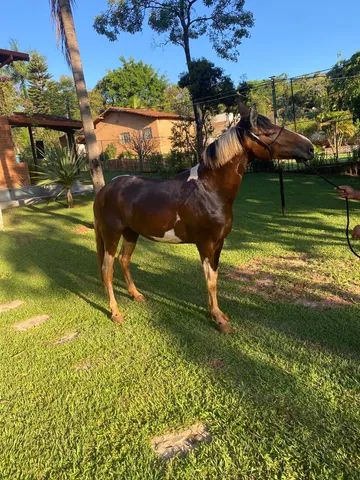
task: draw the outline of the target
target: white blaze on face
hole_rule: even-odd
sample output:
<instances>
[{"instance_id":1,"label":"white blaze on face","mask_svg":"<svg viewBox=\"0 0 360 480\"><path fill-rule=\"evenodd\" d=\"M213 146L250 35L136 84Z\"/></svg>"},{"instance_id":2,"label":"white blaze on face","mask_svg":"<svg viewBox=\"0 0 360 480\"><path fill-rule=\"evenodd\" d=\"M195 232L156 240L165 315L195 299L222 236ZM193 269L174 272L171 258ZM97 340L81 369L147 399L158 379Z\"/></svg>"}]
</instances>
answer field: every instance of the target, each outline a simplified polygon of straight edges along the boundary
<instances>
[{"instance_id":1,"label":"white blaze on face","mask_svg":"<svg viewBox=\"0 0 360 480\"><path fill-rule=\"evenodd\" d=\"M190 173L188 178L187 181L194 180L198 180L198 172L199 164L196 165L190 169Z\"/></svg>"}]
</instances>

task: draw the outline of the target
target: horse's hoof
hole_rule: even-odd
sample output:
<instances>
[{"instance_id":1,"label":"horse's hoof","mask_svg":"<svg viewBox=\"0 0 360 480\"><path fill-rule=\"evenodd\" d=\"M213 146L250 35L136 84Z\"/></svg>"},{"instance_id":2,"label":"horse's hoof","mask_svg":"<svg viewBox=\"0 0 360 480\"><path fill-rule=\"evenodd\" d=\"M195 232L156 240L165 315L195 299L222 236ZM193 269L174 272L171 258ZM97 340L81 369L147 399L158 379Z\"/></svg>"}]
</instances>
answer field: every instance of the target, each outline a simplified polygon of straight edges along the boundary
<instances>
[{"instance_id":1,"label":"horse's hoof","mask_svg":"<svg viewBox=\"0 0 360 480\"><path fill-rule=\"evenodd\" d=\"M145 299L144 295L140 294L137 295L132 298L137 302L144 302L146 301L146 297Z\"/></svg>"},{"instance_id":2,"label":"horse's hoof","mask_svg":"<svg viewBox=\"0 0 360 480\"><path fill-rule=\"evenodd\" d=\"M217 327L220 333L228 334L235 333L236 331L236 329L229 323L221 323L217 325Z\"/></svg>"},{"instance_id":3,"label":"horse's hoof","mask_svg":"<svg viewBox=\"0 0 360 480\"><path fill-rule=\"evenodd\" d=\"M111 319L114 323L121 324L124 322L124 317L119 313L117 314L112 314Z\"/></svg>"}]
</instances>

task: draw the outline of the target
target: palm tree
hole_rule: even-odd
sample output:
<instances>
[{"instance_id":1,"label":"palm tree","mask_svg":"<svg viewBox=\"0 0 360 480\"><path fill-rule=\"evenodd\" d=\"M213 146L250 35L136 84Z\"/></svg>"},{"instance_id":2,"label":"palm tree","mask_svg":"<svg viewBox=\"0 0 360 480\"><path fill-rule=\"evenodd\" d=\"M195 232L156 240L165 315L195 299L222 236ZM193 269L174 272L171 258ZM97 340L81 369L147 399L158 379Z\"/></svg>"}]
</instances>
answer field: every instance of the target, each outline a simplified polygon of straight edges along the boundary
<instances>
[{"instance_id":1,"label":"palm tree","mask_svg":"<svg viewBox=\"0 0 360 480\"><path fill-rule=\"evenodd\" d=\"M78 99L88 157L90 171L95 192L96 193L103 187L105 183L102 169L100 161L100 156L95 134L93 121L92 119L88 94L86 87L82 65L72 12L72 6L75 0L50 0L51 13L56 25L57 35L61 42L64 53L68 63L72 70Z\"/></svg>"}]
</instances>

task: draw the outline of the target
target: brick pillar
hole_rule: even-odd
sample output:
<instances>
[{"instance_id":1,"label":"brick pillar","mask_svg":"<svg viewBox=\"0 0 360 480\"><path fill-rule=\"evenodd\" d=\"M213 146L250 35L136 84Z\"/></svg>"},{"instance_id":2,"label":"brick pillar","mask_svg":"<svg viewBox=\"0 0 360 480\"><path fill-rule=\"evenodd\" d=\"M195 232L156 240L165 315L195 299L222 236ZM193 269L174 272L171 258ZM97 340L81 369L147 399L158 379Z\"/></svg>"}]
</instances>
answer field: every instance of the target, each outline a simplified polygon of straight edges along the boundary
<instances>
[{"instance_id":1,"label":"brick pillar","mask_svg":"<svg viewBox=\"0 0 360 480\"><path fill-rule=\"evenodd\" d=\"M16 163L15 151L11 133L11 128L6 117L0 117L0 189L10 189L30 185L30 179L27 164L25 163Z\"/></svg>"}]
</instances>

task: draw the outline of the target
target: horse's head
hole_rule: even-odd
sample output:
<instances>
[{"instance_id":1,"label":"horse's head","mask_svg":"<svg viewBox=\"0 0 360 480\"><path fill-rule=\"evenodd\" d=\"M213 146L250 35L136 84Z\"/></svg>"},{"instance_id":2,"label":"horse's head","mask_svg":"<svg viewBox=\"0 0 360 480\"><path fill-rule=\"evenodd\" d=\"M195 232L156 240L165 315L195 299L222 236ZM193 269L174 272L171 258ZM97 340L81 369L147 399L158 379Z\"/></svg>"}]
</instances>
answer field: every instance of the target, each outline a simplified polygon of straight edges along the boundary
<instances>
[{"instance_id":1,"label":"horse's head","mask_svg":"<svg viewBox=\"0 0 360 480\"><path fill-rule=\"evenodd\" d=\"M253 106L250 110L243 106L241 113L241 118L236 127L242 135L242 144L252 157L264 160L275 159L285 159L308 160L314 158L314 148L311 142L304 136L273 124L267 117L257 114L256 110Z\"/></svg>"}]
</instances>

